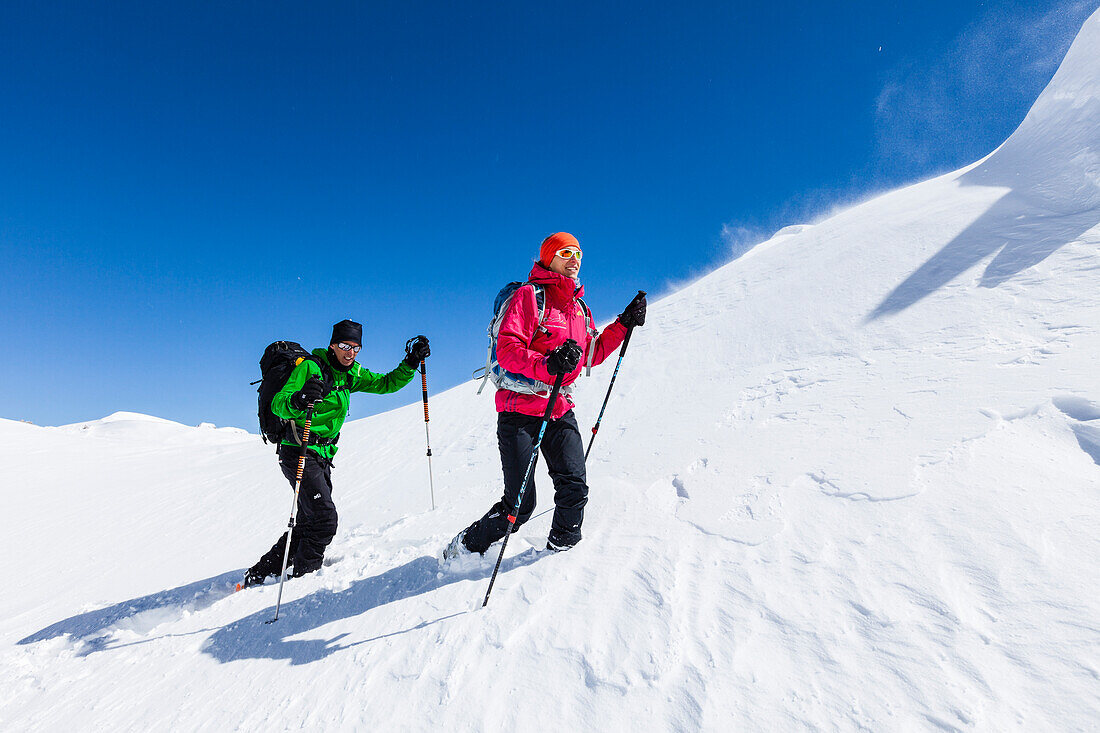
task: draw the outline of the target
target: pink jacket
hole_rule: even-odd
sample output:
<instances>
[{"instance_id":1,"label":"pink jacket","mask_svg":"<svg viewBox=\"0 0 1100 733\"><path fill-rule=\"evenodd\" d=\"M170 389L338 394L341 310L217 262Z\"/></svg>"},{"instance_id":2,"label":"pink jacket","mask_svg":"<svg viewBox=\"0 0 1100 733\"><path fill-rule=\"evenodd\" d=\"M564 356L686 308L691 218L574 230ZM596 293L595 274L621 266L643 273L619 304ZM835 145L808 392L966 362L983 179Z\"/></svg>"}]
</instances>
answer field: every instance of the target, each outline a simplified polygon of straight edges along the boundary
<instances>
[{"instance_id":1,"label":"pink jacket","mask_svg":"<svg viewBox=\"0 0 1100 733\"><path fill-rule=\"evenodd\" d=\"M593 365L599 365L620 346L628 331L617 319L595 339L588 333L583 309L576 300L583 295L583 286L577 287L573 279L556 273L535 262L527 282L541 285L545 294L545 313L542 327L538 328L538 308L533 287L529 284L517 289L501 322L497 344L497 360L505 369L551 384L556 380L547 370L544 356L569 338L573 338L585 350L581 364L563 380L563 385L573 384L587 363L592 349ZM498 388L496 395L497 412L515 412L540 417L545 413L548 397L518 393ZM552 414L553 419L559 418L575 407L571 397L562 392Z\"/></svg>"}]
</instances>

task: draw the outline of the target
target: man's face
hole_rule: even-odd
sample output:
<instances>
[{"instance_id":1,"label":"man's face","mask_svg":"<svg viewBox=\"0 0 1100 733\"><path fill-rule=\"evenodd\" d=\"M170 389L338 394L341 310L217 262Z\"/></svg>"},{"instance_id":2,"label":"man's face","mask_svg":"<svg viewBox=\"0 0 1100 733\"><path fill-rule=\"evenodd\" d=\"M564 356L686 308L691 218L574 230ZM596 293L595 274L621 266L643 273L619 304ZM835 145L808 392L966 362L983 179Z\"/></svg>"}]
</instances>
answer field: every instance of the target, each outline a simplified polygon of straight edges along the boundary
<instances>
[{"instance_id":1,"label":"man's face","mask_svg":"<svg viewBox=\"0 0 1100 733\"><path fill-rule=\"evenodd\" d=\"M550 264L550 269L554 272L576 279L578 277L580 268L580 250L575 247L569 247L559 250Z\"/></svg>"},{"instance_id":2,"label":"man's face","mask_svg":"<svg viewBox=\"0 0 1100 733\"><path fill-rule=\"evenodd\" d=\"M361 347L360 345L353 342L341 342L339 343L331 344L331 349L341 366L346 367L350 367Z\"/></svg>"}]
</instances>

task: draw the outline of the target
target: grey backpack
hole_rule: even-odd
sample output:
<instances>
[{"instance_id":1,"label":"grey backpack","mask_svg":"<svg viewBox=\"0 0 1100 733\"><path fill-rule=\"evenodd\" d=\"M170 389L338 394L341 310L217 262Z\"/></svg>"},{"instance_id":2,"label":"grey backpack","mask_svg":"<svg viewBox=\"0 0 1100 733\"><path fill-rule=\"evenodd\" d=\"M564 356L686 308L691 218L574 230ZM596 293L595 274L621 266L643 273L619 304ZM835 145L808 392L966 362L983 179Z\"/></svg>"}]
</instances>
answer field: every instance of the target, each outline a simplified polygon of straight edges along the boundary
<instances>
[{"instance_id":1,"label":"grey backpack","mask_svg":"<svg viewBox=\"0 0 1100 733\"><path fill-rule=\"evenodd\" d=\"M553 388L550 384L504 369L497 360L497 342L501 323L504 315L515 294L525 283L516 281L509 283L499 291L494 301L494 314L487 327L489 343L486 364L474 372L473 379L481 379L478 395L482 392L487 382L491 380L497 388L524 394L547 396ZM538 326L541 327L545 320L545 293L542 286L532 283L538 310ZM585 315L586 328L592 336L596 334L593 324L591 313L587 305L582 299L578 298ZM594 352L592 348L586 368L590 371ZM571 385L563 387L561 391L566 394L571 393Z\"/></svg>"}]
</instances>

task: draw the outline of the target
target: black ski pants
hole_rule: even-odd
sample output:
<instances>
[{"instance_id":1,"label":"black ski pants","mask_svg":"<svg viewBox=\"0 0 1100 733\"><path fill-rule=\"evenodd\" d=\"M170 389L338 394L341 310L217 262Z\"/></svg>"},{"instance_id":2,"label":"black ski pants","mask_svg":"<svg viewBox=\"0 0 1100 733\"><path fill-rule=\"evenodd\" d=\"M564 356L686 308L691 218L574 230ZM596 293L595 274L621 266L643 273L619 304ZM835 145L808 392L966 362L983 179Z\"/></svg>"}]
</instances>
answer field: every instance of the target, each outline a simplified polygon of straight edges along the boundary
<instances>
[{"instance_id":1,"label":"black ski pants","mask_svg":"<svg viewBox=\"0 0 1100 733\"><path fill-rule=\"evenodd\" d=\"M298 498L296 519L291 541L289 564L293 566L295 576L300 576L321 568L325 550L336 533L338 522L338 516L332 499L331 462L308 449ZM262 557L255 567L263 575L277 575L281 569L287 536L285 532L271 549ZM300 451L297 447L281 446L279 453L280 468L293 489L296 483Z\"/></svg>"},{"instance_id":2,"label":"black ski pants","mask_svg":"<svg viewBox=\"0 0 1100 733\"><path fill-rule=\"evenodd\" d=\"M516 501L537 439L542 418L514 412L498 413L497 435L504 478L504 492L502 498L481 518L467 528L464 543L472 552L484 553L492 543L502 538L507 530L509 515L516 513L516 528L524 524L533 514L536 504L536 493L534 471L528 481L519 511L515 513ZM549 539L557 546L571 546L580 541L584 509L588 499L583 442L573 411L569 411L560 418L549 422L540 448L554 485L555 508Z\"/></svg>"}]
</instances>

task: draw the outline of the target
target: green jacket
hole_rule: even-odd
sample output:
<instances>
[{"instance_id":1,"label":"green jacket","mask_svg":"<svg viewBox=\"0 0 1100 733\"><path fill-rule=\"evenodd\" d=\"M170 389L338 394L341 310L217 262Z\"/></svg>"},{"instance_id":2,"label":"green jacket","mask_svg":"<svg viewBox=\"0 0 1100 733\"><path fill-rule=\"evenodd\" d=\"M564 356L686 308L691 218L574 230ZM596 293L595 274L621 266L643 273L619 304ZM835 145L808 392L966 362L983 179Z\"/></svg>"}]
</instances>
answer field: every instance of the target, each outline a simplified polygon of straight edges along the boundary
<instances>
[{"instance_id":1,"label":"green jacket","mask_svg":"<svg viewBox=\"0 0 1100 733\"><path fill-rule=\"evenodd\" d=\"M349 410L350 392L366 392L383 394L395 392L409 383L415 374L415 370L402 361L396 368L384 375L376 374L364 368L355 361L347 372L331 369L334 379L333 389L320 401L315 404L311 431L320 438L331 439L339 433ZM271 407L273 414L295 422L300 436L306 413L291 406L290 399L311 376L325 381L320 368L314 360L304 359L294 369L283 388L273 397ZM335 445L310 445L309 449L330 460L338 449ZM314 349L312 354L332 368L327 349ZM292 441L283 441L284 445L297 446Z\"/></svg>"}]
</instances>

